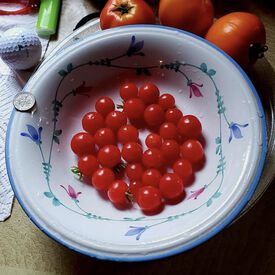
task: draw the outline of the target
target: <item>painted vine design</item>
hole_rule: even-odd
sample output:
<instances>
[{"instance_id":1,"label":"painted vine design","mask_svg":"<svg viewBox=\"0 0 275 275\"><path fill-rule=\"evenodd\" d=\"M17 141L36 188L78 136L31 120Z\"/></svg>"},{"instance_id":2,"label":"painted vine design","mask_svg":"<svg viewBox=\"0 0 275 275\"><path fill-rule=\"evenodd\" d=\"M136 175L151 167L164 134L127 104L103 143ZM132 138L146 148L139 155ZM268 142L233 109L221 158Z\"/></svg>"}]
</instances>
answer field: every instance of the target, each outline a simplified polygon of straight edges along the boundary
<instances>
[{"instance_id":1,"label":"painted vine design","mask_svg":"<svg viewBox=\"0 0 275 275\"><path fill-rule=\"evenodd\" d=\"M50 144L49 156L46 158L42 148L42 127L36 128L30 124L26 125L28 132L22 132L21 135L29 138L38 146L42 161L42 167L48 190L43 193L45 197L52 200L53 206L62 206L76 214L81 215L89 219L108 221L134 222L147 221L156 222L150 225L138 226L130 225L124 236L135 236L135 240L139 240L142 234L150 228L175 220L192 213L204 206L209 207L213 201L221 196L220 190L224 179L224 172L226 165L225 157L223 153L222 142L223 142L222 129L222 120L224 120L228 126L229 132L228 142L231 143L233 138L239 139L243 137L242 135L241 128L246 128L248 124L240 124L229 120L226 113L226 108L221 94L213 78L217 72L213 69L209 69L205 63L200 64L200 66L177 61L168 63L149 66L124 66L120 65L115 62L123 58L130 58L133 56L146 56L143 51L144 41L136 41L136 37L132 36L130 45L124 54L111 58L105 58L88 62L75 66L71 63L67 65L66 69L63 69L58 72L61 78L57 87L54 98L52 102L53 120L52 118L53 125L52 136ZM59 114L67 98L71 96L89 96L90 87L86 86L84 82L78 87L68 92L61 100L58 96L59 90L65 78L72 72L83 66L102 66L135 71L137 76L143 75L150 76L153 70L159 69L173 71L183 76L189 89L189 98L193 97L198 98L203 97L202 89L203 85L192 81L184 71L184 67L192 67L204 74L209 78L213 85L217 103L217 110L219 117L220 129L219 136L215 138L216 150L215 152L218 157L218 162L215 175L211 181L200 188L191 192L187 198L189 200L195 200L212 184L219 179L217 188L208 199L195 208L189 211L166 217L147 217L143 216L134 218L129 217L125 217L121 219L115 219L100 216L85 210L81 207L79 199L81 192L77 192L71 185L66 186L60 185L75 204L76 208L72 208L61 201L54 193L51 187L50 178L52 168L52 152L54 143L59 144L62 130L57 127Z\"/></svg>"}]
</instances>

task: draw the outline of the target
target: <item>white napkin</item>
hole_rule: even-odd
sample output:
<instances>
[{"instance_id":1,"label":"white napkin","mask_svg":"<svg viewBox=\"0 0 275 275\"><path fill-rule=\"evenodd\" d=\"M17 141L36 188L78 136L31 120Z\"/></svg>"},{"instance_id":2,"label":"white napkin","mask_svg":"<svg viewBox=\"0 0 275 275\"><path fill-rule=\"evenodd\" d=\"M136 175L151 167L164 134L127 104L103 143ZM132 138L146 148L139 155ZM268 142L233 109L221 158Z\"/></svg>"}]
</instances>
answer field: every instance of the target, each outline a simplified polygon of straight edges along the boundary
<instances>
[{"instance_id":1,"label":"white napkin","mask_svg":"<svg viewBox=\"0 0 275 275\"><path fill-rule=\"evenodd\" d=\"M8 121L13 107L12 101L16 93L21 91L25 81L31 74L31 72L20 72L16 73L9 68L0 58L0 221L4 221L10 216L14 196L7 174L5 162L5 138ZM17 27L21 27L31 31L35 32L35 28L37 19L37 14L33 14L31 15L22 15L0 16L0 36L5 31L11 28ZM42 50L42 57L47 49L48 39L44 38L41 38Z\"/></svg>"}]
</instances>

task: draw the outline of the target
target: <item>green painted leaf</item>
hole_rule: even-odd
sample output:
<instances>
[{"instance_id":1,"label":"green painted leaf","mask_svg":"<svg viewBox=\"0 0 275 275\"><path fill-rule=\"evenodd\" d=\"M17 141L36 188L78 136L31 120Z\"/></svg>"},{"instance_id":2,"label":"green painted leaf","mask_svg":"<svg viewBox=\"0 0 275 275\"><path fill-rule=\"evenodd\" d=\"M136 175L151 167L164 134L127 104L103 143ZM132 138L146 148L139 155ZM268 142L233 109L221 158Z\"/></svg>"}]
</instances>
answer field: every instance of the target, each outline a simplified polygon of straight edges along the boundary
<instances>
[{"instance_id":1,"label":"green painted leaf","mask_svg":"<svg viewBox=\"0 0 275 275\"><path fill-rule=\"evenodd\" d=\"M92 214L91 213L87 213L86 217L90 219L92 218Z\"/></svg>"},{"instance_id":2,"label":"green painted leaf","mask_svg":"<svg viewBox=\"0 0 275 275\"><path fill-rule=\"evenodd\" d=\"M61 129L59 130L55 130L54 133L55 136L60 136L62 134L62 130Z\"/></svg>"},{"instance_id":3,"label":"green painted leaf","mask_svg":"<svg viewBox=\"0 0 275 275\"><path fill-rule=\"evenodd\" d=\"M61 70L58 72L60 76L65 77L67 74L68 73L64 70Z\"/></svg>"},{"instance_id":4,"label":"green painted leaf","mask_svg":"<svg viewBox=\"0 0 275 275\"><path fill-rule=\"evenodd\" d=\"M50 192L45 192L43 193L47 198L51 198L54 197L52 193Z\"/></svg>"},{"instance_id":5,"label":"green painted leaf","mask_svg":"<svg viewBox=\"0 0 275 275\"><path fill-rule=\"evenodd\" d=\"M218 145L216 149L216 154L220 154L221 150L221 145Z\"/></svg>"},{"instance_id":6,"label":"green painted leaf","mask_svg":"<svg viewBox=\"0 0 275 275\"><path fill-rule=\"evenodd\" d=\"M206 73L210 76L214 76L216 73L216 71L212 69L211 69Z\"/></svg>"},{"instance_id":7,"label":"green painted leaf","mask_svg":"<svg viewBox=\"0 0 275 275\"><path fill-rule=\"evenodd\" d=\"M206 206L209 207L212 203L212 199L211 198L206 202Z\"/></svg>"},{"instance_id":8,"label":"green painted leaf","mask_svg":"<svg viewBox=\"0 0 275 275\"><path fill-rule=\"evenodd\" d=\"M221 196L221 193L217 191L213 196L213 198L217 198Z\"/></svg>"},{"instance_id":9,"label":"green painted leaf","mask_svg":"<svg viewBox=\"0 0 275 275\"><path fill-rule=\"evenodd\" d=\"M203 62L200 66L200 68L203 72L207 72L207 65L204 63Z\"/></svg>"},{"instance_id":10,"label":"green painted leaf","mask_svg":"<svg viewBox=\"0 0 275 275\"><path fill-rule=\"evenodd\" d=\"M52 201L53 205L55 206L59 206L61 204L59 200L58 199L54 197Z\"/></svg>"},{"instance_id":11,"label":"green painted leaf","mask_svg":"<svg viewBox=\"0 0 275 275\"><path fill-rule=\"evenodd\" d=\"M133 218L125 217L122 219L129 221L133 221Z\"/></svg>"},{"instance_id":12,"label":"green painted leaf","mask_svg":"<svg viewBox=\"0 0 275 275\"><path fill-rule=\"evenodd\" d=\"M53 138L54 141L58 144L60 144L60 141L58 137L54 135Z\"/></svg>"},{"instance_id":13,"label":"green painted leaf","mask_svg":"<svg viewBox=\"0 0 275 275\"><path fill-rule=\"evenodd\" d=\"M145 217L139 217L135 219L135 221L139 221L145 219Z\"/></svg>"},{"instance_id":14,"label":"green painted leaf","mask_svg":"<svg viewBox=\"0 0 275 275\"><path fill-rule=\"evenodd\" d=\"M72 63L70 63L67 65L67 70L69 74L72 70L73 68L73 67Z\"/></svg>"},{"instance_id":15,"label":"green painted leaf","mask_svg":"<svg viewBox=\"0 0 275 275\"><path fill-rule=\"evenodd\" d=\"M220 114L224 113L226 109L224 108L226 107L221 107L220 109L219 107L218 113Z\"/></svg>"},{"instance_id":16,"label":"green painted leaf","mask_svg":"<svg viewBox=\"0 0 275 275\"><path fill-rule=\"evenodd\" d=\"M221 144L221 137L218 137L215 139L216 143L217 144Z\"/></svg>"}]
</instances>

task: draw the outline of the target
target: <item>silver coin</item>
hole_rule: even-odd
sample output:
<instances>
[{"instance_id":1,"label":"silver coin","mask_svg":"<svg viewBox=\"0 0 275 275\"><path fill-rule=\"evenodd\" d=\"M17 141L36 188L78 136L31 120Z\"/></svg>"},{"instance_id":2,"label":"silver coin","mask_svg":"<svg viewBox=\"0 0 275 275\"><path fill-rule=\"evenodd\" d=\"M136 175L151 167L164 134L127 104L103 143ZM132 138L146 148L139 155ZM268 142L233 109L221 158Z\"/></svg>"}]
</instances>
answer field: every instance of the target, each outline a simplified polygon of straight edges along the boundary
<instances>
[{"instance_id":1,"label":"silver coin","mask_svg":"<svg viewBox=\"0 0 275 275\"><path fill-rule=\"evenodd\" d=\"M34 107L36 102L35 98L31 93L27 92L21 92L17 94L14 99L13 102L14 107L19 111L24 112L29 111Z\"/></svg>"}]
</instances>

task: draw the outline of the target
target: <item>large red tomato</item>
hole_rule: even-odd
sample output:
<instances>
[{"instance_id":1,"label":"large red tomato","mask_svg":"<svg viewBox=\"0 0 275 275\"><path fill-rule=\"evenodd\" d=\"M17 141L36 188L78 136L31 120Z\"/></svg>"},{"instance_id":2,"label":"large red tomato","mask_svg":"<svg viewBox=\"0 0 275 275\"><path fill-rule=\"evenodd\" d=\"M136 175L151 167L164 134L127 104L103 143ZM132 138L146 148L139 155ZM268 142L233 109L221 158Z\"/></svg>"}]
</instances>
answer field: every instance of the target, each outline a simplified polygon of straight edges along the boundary
<instances>
[{"instance_id":1,"label":"large red tomato","mask_svg":"<svg viewBox=\"0 0 275 275\"><path fill-rule=\"evenodd\" d=\"M244 68L249 66L253 64L259 58L263 56L263 52L267 50L267 47L265 46L266 40L266 35L264 26L259 17L253 14L242 12L234 12L224 16L220 18L211 26L206 35L205 38L223 50L227 53L240 64Z\"/></svg>"},{"instance_id":2,"label":"large red tomato","mask_svg":"<svg viewBox=\"0 0 275 275\"><path fill-rule=\"evenodd\" d=\"M211 0L160 0L159 7L159 16L160 20L163 25L177 28L188 31L201 36L205 35L206 32L213 22L214 13L214 9Z\"/></svg>"},{"instance_id":3,"label":"large red tomato","mask_svg":"<svg viewBox=\"0 0 275 275\"><path fill-rule=\"evenodd\" d=\"M153 11L149 5L145 1L141 0L109 0L105 5L100 15L100 25L102 29L106 29L110 28L124 25L139 24L155 24L155 16Z\"/></svg>"}]
</instances>

